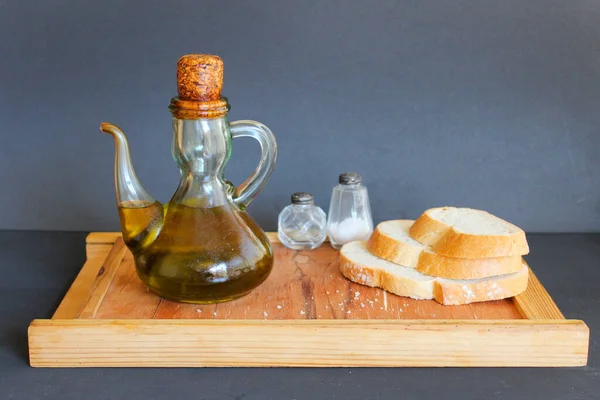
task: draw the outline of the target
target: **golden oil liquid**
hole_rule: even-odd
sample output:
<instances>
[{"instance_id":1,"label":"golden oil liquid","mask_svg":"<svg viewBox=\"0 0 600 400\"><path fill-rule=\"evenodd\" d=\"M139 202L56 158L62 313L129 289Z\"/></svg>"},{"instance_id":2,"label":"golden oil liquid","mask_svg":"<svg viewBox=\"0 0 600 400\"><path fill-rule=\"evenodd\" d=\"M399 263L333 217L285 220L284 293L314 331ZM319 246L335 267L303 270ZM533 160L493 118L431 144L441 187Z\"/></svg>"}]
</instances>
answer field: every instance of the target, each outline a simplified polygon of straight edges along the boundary
<instances>
[{"instance_id":1,"label":"golden oil liquid","mask_svg":"<svg viewBox=\"0 0 600 400\"><path fill-rule=\"evenodd\" d=\"M210 208L194 207L172 203L165 207L158 203L138 203L124 203L119 207L124 241L134 255L138 275L148 288L160 296L175 301L204 304L226 301L243 296L262 283L268 277L273 265L273 254L268 238L249 215L228 205Z\"/></svg>"}]
</instances>

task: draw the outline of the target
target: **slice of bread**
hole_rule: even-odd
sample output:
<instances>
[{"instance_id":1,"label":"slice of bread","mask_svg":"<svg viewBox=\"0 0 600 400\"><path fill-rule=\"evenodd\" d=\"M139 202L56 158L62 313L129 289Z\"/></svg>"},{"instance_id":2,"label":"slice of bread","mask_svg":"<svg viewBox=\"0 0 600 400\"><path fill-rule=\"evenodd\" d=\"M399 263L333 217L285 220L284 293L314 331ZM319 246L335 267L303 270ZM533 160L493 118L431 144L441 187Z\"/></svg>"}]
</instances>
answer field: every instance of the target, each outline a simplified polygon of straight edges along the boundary
<instances>
[{"instance_id":1,"label":"slice of bread","mask_svg":"<svg viewBox=\"0 0 600 400\"><path fill-rule=\"evenodd\" d=\"M469 208L441 207L427 210L414 222L409 231L411 237L423 244L430 246L432 251L442 256L461 258L479 258L521 256L530 253L524 230L485 211Z\"/></svg>"},{"instance_id":2,"label":"slice of bread","mask_svg":"<svg viewBox=\"0 0 600 400\"><path fill-rule=\"evenodd\" d=\"M433 252L429 247L411 238L408 231L415 221L409 220L392 220L379 223L367 242L367 249L375 256L407 267L414 268L419 272L432 276L453 279L475 279L507 274L517 272L522 269L522 256L517 256L470 259L445 257Z\"/></svg>"},{"instance_id":3,"label":"slice of bread","mask_svg":"<svg viewBox=\"0 0 600 400\"><path fill-rule=\"evenodd\" d=\"M468 280L455 280L432 277L420 273L414 269L402 266L377 257L369 252L366 245L366 241L354 241L344 245L340 251L340 270L346 278L356 283L368 286L381 288L397 295L418 299L433 299L444 305L460 305L484 301L497 300L514 296L525 291L528 282L529 270L524 261L521 270L515 273L487 278Z\"/></svg>"}]
</instances>

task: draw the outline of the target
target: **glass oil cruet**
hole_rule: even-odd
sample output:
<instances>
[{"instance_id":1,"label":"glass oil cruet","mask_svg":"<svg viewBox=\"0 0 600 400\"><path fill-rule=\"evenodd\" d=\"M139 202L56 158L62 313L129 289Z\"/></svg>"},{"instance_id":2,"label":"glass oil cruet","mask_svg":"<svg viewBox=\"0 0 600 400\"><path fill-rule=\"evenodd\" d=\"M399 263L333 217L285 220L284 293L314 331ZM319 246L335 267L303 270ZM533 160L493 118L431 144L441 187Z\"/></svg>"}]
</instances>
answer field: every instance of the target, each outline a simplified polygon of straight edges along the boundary
<instances>
[{"instance_id":1,"label":"glass oil cruet","mask_svg":"<svg viewBox=\"0 0 600 400\"><path fill-rule=\"evenodd\" d=\"M205 304L227 301L243 296L261 284L269 275L273 266L273 251L266 234L244 210L262 189L274 168L277 150L274 136L266 126L258 122L246 120L228 122L227 113L230 109L227 99L221 96L223 77L223 62L217 55L191 54L179 58L177 66L177 97L172 98L170 105L173 129L172 154L180 171L180 182L170 201L163 205L150 196L137 179L131 160L126 136L120 128L110 123L101 123L101 130L112 135L116 145L115 168L115 186L123 240L134 256L137 274L145 286L161 297L174 301ZM262 152L260 163L247 180L236 188L223 178L224 168L231 154L231 139L250 136L259 142Z\"/></svg>"}]
</instances>

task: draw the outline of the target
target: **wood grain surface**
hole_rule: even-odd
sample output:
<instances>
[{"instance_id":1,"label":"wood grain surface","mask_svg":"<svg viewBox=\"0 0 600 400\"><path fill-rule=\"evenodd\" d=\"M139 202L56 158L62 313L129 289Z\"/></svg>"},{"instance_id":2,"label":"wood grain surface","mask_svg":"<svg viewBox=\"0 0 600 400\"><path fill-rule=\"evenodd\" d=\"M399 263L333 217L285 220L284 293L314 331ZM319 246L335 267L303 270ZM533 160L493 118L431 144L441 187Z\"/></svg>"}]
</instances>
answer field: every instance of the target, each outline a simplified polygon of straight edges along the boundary
<instances>
[{"instance_id":1,"label":"wood grain surface","mask_svg":"<svg viewBox=\"0 0 600 400\"><path fill-rule=\"evenodd\" d=\"M88 366L117 367L293 366L318 367L343 366L548 366L580 366L586 364L589 333L583 323L570 321L541 321L534 323L526 320L489 322L483 321L372 321L344 320L333 324L317 320L267 321L212 320L200 324L196 321L135 320L123 321L42 320L33 322L29 329L30 365L40 367L84 367Z\"/></svg>"},{"instance_id":2,"label":"wood grain surface","mask_svg":"<svg viewBox=\"0 0 600 400\"><path fill-rule=\"evenodd\" d=\"M132 256L118 232L91 233L87 240L88 259L51 320L34 320L29 327L30 365L38 367L144 366L513 366L582 366L588 362L589 330L583 321L566 319L532 272L527 291L512 299L459 306L443 306L434 301L414 300L356 284L343 277L339 271L339 253L326 243L313 251L292 251L277 242L276 234L268 233L274 247L275 265L272 274L260 287L241 299L215 305L180 304L162 299L147 290L137 277Z\"/></svg>"},{"instance_id":3,"label":"wood grain surface","mask_svg":"<svg viewBox=\"0 0 600 400\"><path fill-rule=\"evenodd\" d=\"M98 274L105 262L118 237L114 237L111 242L86 244L86 250L87 260L55 312L52 318L62 319L77 318L80 314L84 303L91 293Z\"/></svg>"},{"instance_id":4,"label":"wood grain surface","mask_svg":"<svg viewBox=\"0 0 600 400\"><path fill-rule=\"evenodd\" d=\"M432 300L418 300L397 296L377 288L366 287L349 281L339 272L339 252L326 244L312 251L294 251L274 242L275 266L269 278L258 288L243 298L214 305L198 305L177 303L162 299L147 290L136 275L133 259L130 252L126 251L120 266L108 263L108 271L96 278L103 283L96 283L95 294L85 308L80 318L111 319L252 319L271 320L294 319L509 319L520 319L521 315L511 299L460 306L444 306ZM113 277L110 285L106 288L107 278L111 272Z\"/></svg>"},{"instance_id":5,"label":"wood grain surface","mask_svg":"<svg viewBox=\"0 0 600 400\"><path fill-rule=\"evenodd\" d=\"M516 296L513 300L518 310L523 317L530 320L537 319L554 319L559 320L565 318L549 294L532 271L530 271L527 290L521 294Z\"/></svg>"}]
</instances>

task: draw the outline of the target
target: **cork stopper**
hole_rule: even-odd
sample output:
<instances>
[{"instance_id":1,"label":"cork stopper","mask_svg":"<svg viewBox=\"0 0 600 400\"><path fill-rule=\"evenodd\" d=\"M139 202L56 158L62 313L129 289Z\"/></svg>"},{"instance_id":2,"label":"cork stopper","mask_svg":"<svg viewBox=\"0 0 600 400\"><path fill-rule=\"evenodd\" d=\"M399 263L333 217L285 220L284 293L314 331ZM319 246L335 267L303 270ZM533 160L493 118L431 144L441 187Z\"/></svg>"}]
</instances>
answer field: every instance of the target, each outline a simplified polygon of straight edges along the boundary
<instances>
[{"instance_id":1,"label":"cork stopper","mask_svg":"<svg viewBox=\"0 0 600 400\"><path fill-rule=\"evenodd\" d=\"M186 119L219 118L225 116L229 109L229 105L226 98L221 96L223 81L224 64L219 56L207 54L189 54L181 57L177 63L177 90L178 96L171 99L169 109L175 118Z\"/></svg>"},{"instance_id":2,"label":"cork stopper","mask_svg":"<svg viewBox=\"0 0 600 400\"><path fill-rule=\"evenodd\" d=\"M177 67L177 85L178 97L182 100L190 100L206 102L220 100L221 94L223 83L223 72L224 68L222 60L217 55L203 54L189 54L182 57L178 60Z\"/></svg>"}]
</instances>

